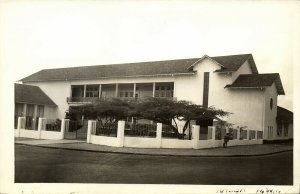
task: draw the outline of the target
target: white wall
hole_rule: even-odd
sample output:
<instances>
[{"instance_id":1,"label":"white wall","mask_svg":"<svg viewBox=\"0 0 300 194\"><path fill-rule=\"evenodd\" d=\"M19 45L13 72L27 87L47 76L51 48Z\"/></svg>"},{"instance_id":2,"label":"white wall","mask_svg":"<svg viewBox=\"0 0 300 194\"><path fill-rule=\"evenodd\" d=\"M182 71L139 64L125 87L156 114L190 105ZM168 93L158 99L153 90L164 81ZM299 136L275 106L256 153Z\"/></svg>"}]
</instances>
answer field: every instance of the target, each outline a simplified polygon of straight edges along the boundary
<instances>
[{"instance_id":1,"label":"white wall","mask_svg":"<svg viewBox=\"0 0 300 194\"><path fill-rule=\"evenodd\" d=\"M58 117L57 110L58 107L46 106L44 106L44 118L53 119L58 119L56 118L62 119Z\"/></svg>"},{"instance_id":2,"label":"white wall","mask_svg":"<svg viewBox=\"0 0 300 194\"><path fill-rule=\"evenodd\" d=\"M277 111L277 90L274 82L271 87L267 87L265 90L264 95L265 111L264 112L264 135L265 139L267 138L268 126L274 127L273 128L273 133L274 137L273 137L274 139L277 133L277 125L276 121ZM271 97L273 100L273 107L271 110L270 105L270 101Z\"/></svg>"},{"instance_id":3,"label":"white wall","mask_svg":"<svg viewBox=\"0 0 300 194\"><path fill-rule=\"evenodd\" d=\"M233 81L236 80L237 77L241 74L252 74L252 71L250 65L248 61L245 61L243 65L241 65L241 66L237 71L232 73L232 79Z\"/></svg>"},{"instance_id":4,"label":"white wall","mask_svg":"<svg viewBox=\"0 0 300 194\"><path fill-rule=\"evenodd\" d=\"M65 111L69 109L68 108L67 97L70 97L71 88L70 86L70 82L65 81L65 82L58 81L55 81L51 82L37 82L25 83L28 84L38 86L55 102L58 106L56 110L51 110L48 116L45 115L46 118L64 118L65 116Z\"/></svg>"}]
</instances>

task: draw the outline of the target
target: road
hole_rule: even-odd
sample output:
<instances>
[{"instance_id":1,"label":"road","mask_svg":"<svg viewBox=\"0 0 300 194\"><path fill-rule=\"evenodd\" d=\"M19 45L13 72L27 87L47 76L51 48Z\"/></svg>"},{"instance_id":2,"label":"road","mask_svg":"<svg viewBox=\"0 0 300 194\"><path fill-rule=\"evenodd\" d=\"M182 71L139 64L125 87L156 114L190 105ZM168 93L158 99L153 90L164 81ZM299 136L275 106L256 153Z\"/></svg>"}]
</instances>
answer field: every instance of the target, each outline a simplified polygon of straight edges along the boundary
<instances>
[{"instance_id":1,"label":"road","mask_svg":"<svg viewBox=\"0 0 300 194\"><path fill-rule=\"evenodd\" d=\"M91 152L44 148L32 146L19 145L15 145L15 182L20 183L114 183L173 184L202 184L245 185L289 185L293 184L293 152L288 152L266 156L244 157L190 157L137 155Z\"/></svg>"}]
</instances>

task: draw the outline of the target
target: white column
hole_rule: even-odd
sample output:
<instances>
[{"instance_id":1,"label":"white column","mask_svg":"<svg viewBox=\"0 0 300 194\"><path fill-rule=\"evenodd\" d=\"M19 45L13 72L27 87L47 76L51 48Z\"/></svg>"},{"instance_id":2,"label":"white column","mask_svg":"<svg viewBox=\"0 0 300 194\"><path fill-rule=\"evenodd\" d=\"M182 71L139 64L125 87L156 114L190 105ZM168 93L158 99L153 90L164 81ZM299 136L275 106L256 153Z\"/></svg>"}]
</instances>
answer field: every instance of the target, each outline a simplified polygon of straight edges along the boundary
<instances>
[{"instance_id":1,"label":"white column","mask_svg":"<svg viewBox=\"0 0 300 194\"><path fill-rule=\"evenodd\" d=\"M193 125L192 128L192 141L193 149L199 149L198 146L199 141L200 127L199 125Z\"/></svg>"},{"instance_id":2,"label":"white column","mask_svg":"<svg viewBox=\"0 0 300 194\"><path fill-rule=\"evenodd\" d=\"M153 92L152 97L155 97L155 93L156 83L154 81L153 86Z\"/></svg>"},{"instance_id":3,"label":"white column","mask_svg":"<svg viewBox=\"0 0 300 194\"><path fill-rule=\"evenodd\" d=\"M83 98L86 98L86 85L84 85L84 89Z\"/></svg>"},{"instance_id":4,"label":"white column","mask_svg":"<svg viewBox=\"0 0 300 194\"><path fill-rule=\"evenodd\" d=\"M237 140L240 140L240 129L237 129Z\"/></svg>"},{"instance_id":5,"label":"white column","mask_svg":"<svg viewBox=\"0 0 300 194\"><path fill-rule=\"evenodd\" d=\"M115 90L116 94L115 92L115 97L118 97L118 92L119 84L116 84L116 92Z\"/></svg>"},{"instance_id":6,"label":"white column","mask_svg":"<svg viewBox=\"0 0 300 194\"><path fill-rule=\"evenodd\" d=\"M89 120L88 123L87 138L87 143L90 143L91 141L91 137L92 129L96 127L96 121L92 120Z\"/></svg>"},{"instance_id":7,"label":"white column","mask_svg":"<svg viewBox=\"0 0 300 194\"><path fill-rule=\"evenodd\" d=\"M212 126L212 140L215 140L215 133L216 127L214 126Z\"/></svg>"},{"instance_id":8,"label":"white column","mask_svg":"<svg viewBox=\"0 0 300 194\"><path fill-rule=\"evenodd\" d=\"M245 130L247 131L247 138L245 139L249 140L249 130Z\"/></svg>"},{"instance_id":9,"label":"white column","mask_svg":"<svg viewBox=\"0 0 300 194\"><path fill-rule=\"evenodd\" d=\"M156 137L157 143L157 148L160 148L161 147L162 133L162 123L157 123Z\"/></svg>"},{"instance_id":10,"label":"white column","mask_svg":"<svg viewBox=\"0 0 300 194\"><path fill-rule=\"evenodd\" d=\"M39 118L38 121L38 139L41 139L42 127L43 122L43 118Z\"/></svg>"},{"instance_id":11,"label":"white column","mask_svg":"<svg viewBox=\"0 0 300 194\"><path fill-rule=\"evenodd\" d=\"M20 137L21 134L20 133L22 127L22 123L24 119L25 121L25 117L18 117L18 119L17 132L16 137Z\"/></svg>"},{"instance_id":12,"label":"white column","mask_svg":"<svg viewBox=\"0 0 300 194\"><path fill-rule=\"evenodd\" d=\"M125 125L125 121L118 121L118 125L117 136L117 143L116 147L123 147L124 143L124 135Z\"/></svg>"},{"instance_id":13,"label":"white column","mask_svg":"<svg viewBox=\"0 0 300 194\"><path fill-rule=\"evenodd\" d=\"M175 81L173 83L173 98L176 98L176 90ZM178 99L176 99L176 100L177 100Z\"/></svg>"},{"instance_id":14,"label":"white column","mask_svg":"<svg viewBox=\"0 0 300 194\"><path fill-rule=\"evenodd\" d=\"M133 88L133 97L135 100L136 90L136 83L134 83Z\"/></svg>"},{"instance_id":15,"label":"white column","mask_svg":"<svg viewBox=\"0 0 300 194\"><path fill-rule=\"evenodd\" d=\"M33 117L34 123L33 121L34 124L33 129L36 130L36 122L39 122L39 120L36 120L37 114L38 105L36 104L34 104L34 110Z\"/></svg>"},{"instance_id":16,"label":"white column","mask_svg":"<svg viewBox=\"0 0 300 194\"><path fill-rule=\"evenodd\" d=\"M60 130L61 134L61 139L64 139L64 135L66 130L64 129L67 129L68 131L69 125L69 119L65 119L63 118L61 122L62 122L61 125L61 132Z\"/></svg>"},{"instance_id":17,"label":"white column","mask_svg":"<svg viewBox=\"0 0 300 194\"><path fill-rule=\"evenodd\" d=\"M27 108L27 104L24 104L23 107L23 115L22 116L26 117Z\"/></svg>"},{"instance_id":18,"label":"white column","mask_svg":"<svg viewBox=\"0 0 300 194\"><path fill-rule=\"evenodd\" d=\"M257 140L257 132L259 131L255 130L255 135L254 139Z\"/></svg>"}]
</instances>

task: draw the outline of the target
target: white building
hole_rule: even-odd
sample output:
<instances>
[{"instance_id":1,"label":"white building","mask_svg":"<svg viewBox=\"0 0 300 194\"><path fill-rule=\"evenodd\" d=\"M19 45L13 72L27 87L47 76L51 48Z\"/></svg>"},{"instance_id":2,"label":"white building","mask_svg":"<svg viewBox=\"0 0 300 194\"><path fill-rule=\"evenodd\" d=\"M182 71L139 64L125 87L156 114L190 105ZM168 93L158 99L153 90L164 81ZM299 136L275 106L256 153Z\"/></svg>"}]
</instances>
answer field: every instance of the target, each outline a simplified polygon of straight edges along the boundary
<instances>
[{"instance_id":1,"label":"white building","mask_svg":"<svg viewBox=\"0 0 300 194\"><path fill-rule=\"evenodd\" d=\"M67 68L49 69L45 69L40 71L20 80L25 84L37 86L41 88L57 105L56 110L51 117L63 118L66 112L71 106L112 97L116 97L128 99L133 98L140 98L148 96L163 98L175 98L178 100L187 100L199 105L216 107L232 113L228 119L229 123L252 130L263 131L263 139L273 139L276 135L277 125L276 121L277 111L277 95L284 95L284 90L278 73L266 74L259 74L252 55L250 54L237 55L212 57L206 55L200 58L160 61L105 65L87 66ZM200 123L200 125L210 125L213 123Z\"/></svg>"}]
</instances>

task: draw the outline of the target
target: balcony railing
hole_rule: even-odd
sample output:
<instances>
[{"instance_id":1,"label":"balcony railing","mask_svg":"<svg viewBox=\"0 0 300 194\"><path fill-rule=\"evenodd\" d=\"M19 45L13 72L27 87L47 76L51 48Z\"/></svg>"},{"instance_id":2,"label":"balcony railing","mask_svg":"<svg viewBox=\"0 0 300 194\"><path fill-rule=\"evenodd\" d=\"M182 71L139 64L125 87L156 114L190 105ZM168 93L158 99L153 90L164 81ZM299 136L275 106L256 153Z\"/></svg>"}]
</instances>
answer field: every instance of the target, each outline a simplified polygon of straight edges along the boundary
<instances>
[{"instance_id":1,"label":"balcony railing","mask_svg":"<svg viewBox=\"0 0 300 194\"><path fill-rule=\"evenodd\" d=\"M89 103L101 101L105 101L114 98L112 97L107 98L91 97L67 97L67 102L70 103ZM143 98L124 97L117 97L117 99L119 99L127 101L131 101L141 99ZM155 97L157 98L161 98L173 100L177 100L177 98L175 97Z\"/></svg>"}]
</instances>

